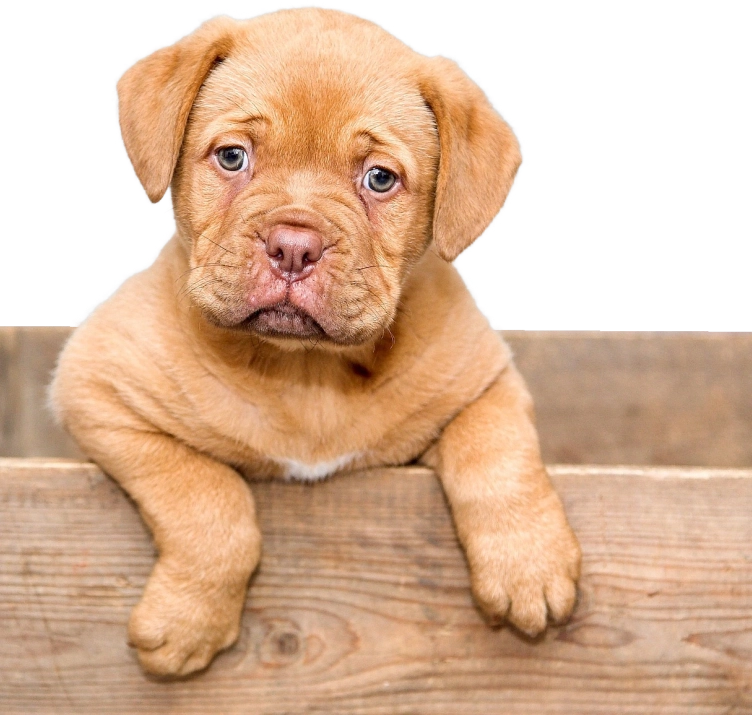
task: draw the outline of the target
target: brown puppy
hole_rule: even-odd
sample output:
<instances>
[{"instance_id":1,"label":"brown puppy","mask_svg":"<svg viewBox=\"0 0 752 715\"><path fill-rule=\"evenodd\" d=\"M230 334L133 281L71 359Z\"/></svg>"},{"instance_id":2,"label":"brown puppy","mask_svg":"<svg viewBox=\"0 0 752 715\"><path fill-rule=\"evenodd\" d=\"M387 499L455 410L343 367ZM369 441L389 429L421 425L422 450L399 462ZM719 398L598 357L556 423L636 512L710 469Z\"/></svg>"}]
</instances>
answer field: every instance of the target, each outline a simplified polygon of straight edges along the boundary
<instances>
[{"instance_id":1,"label":"brown puppy","mask_svg":"<svg viewBox=\"0 0 752 715\"><path fill-rule=\"evenodd\" d=\"M567 617L573 608L581 554L540 458L530 397L506 347L479 312L450 262L483 231L505 200L520 161L517 141L482 93L450 60L420 56L374 25L342 13L310 9L280 12L248 21L212 20L188 37L136 64L119 82L121 123L126 149L151 200L158 201L171 184L178 231L151 268L129 280L76 331L61 356L51 395L63 422L80 444L134 499L153 534L160 556L128 628L145 670L179 676L205 667L217 652L235 642L249 578L258 563L261 542L247 477L318 479L342 470L422 461L441 477L468 560L474 596L492 620L507 619L529 635Z\"/></svg>"}]
</instances>

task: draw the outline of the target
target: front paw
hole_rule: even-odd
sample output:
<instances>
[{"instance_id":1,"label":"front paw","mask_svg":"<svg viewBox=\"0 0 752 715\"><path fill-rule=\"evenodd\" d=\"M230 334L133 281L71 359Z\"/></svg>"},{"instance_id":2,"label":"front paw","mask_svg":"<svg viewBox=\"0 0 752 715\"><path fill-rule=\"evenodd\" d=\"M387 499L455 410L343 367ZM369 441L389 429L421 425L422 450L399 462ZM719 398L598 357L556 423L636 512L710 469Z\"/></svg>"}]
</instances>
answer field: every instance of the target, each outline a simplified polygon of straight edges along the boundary
<instances>
[{"instance_id":1,"label":"front paw","mask_svg":"<svg viewBox=\"0 0 752 715\"><path fill-rule=\"evenodd\" d=\"M208 665L216 653L232 645L238 637L241 616L246 594L247 580L225 584L207 584L159 560L144 590L144 595L131 614L128 631L130 644L136 648L141 665L149 673L162 676L184 676L204 668Z\"/></svg>"},{"instance_id":2,"label":"front paw","mask_svg":"<svg viewBox=\"0 0 752 715\"><path fill-rule=\"evenodd\" d=\"M528 635L535 636L545 630L548 619L561 624L571 615L576 599L576 583L580 575L581 553L577 539L568 524L560 503L556 497L546 508L530 515L517 515L514 529L507 526L468 532L466 548L474 597L491 622L496 623L506 620Z\"/></svg>"}]
</instances>

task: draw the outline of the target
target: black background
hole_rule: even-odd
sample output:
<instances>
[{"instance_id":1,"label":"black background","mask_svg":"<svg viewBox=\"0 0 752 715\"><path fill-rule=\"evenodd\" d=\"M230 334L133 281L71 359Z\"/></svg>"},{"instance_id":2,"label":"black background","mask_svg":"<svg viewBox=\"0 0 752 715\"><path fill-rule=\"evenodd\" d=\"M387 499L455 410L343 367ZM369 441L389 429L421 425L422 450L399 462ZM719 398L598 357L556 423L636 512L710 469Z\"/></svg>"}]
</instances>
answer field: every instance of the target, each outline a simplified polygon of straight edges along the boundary
<instances>
[{"instance_id":1,"label":"black background","mask_svg":"<svg viewBox=\"0 0 752 715\"><path fill-rule=\"evenodd\" d=\"M530 52L533 44L521 22L500 22L481 11L444 13L435 10L404 10L399 3L368 5L370 15L389 15L412 40L431 40L434 48L462 48L488 77L488 84L513 107L513 118L529 130L528 141L541 147L546 166L559 166L559 170L533 168L529 170L528 183L520 187L520 206L489 238L489 247L473 260L473 269L481 273L481 292L497 305L497 319L505 321L506 328L581 324L568 311L577 292L561 273L566 265L581 271L574 239L562 240L561 235L577 235L566 209L579 180L574 173L584 154L574 150L566 114L559 101L563 76L554 77L551 59ZM94 85L124 56L135 56L137 48L150 47L153 40L164 40L179 22L190 27L199 7L178 11L151 8L147 12L102 21L103 29L92 37L90 30L79 38L86 48L74 59L81 80L76 88L65 87L65 102L83 109L67 132L63 155L68 166L61 190L68 199L55 213L55 229L47 239L48 251L35 251L34 243L19 243L19 250L33 260L40 290L18 291L6 280L3 307L9 319L68 320L115 271L126 271L137 255L151 255L152 234L167 219L135 198L135 189L119 171L120 155L112 151L110 137L100 136L100 116L91 104ZM571 186L562 179L567 173L572 175ZM91 166L102 167L93 177Z\"/></svg>"}]
</instances>

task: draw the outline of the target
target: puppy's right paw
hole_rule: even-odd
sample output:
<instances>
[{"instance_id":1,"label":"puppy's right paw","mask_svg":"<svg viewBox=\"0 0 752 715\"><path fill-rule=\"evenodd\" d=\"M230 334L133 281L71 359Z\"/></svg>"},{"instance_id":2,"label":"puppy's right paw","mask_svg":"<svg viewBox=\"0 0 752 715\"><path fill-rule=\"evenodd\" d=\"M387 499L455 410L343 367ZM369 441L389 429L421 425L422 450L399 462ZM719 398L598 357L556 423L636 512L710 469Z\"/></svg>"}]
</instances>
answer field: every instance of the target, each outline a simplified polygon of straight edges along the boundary
<instances>
[{"instance_id":1,"label":"puppy's right paw","mask_svg":"<svg viewBox=\"0 0 752 715\"><path fill-rule=\"evenodd\" d=\"M155 567L140 602L133 610L129 623L129 643L137 649L139 662L147 672L162 676L180 677L205 668L218 652L232 645L238 637L241 616L246 594L246 583L209 586L171 569L160 561Z\"/></svg>"}]
</instances>

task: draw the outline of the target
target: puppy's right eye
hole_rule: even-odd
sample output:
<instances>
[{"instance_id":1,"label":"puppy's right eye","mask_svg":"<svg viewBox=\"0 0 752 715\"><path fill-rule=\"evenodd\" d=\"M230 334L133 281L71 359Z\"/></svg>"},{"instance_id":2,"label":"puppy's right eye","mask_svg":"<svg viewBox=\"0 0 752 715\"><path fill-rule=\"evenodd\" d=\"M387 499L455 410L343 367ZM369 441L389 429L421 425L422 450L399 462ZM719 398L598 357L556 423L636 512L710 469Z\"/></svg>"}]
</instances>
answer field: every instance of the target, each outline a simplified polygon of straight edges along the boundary
<instances>
[{"instance_id":1,"label":"puppy's right eye","mask_svg":"<svg viewBox=\"0 0 752 715\"><path fill-rule=\"evenodd\" d=\"M248 157L246 151L240 147L234 146L232 147L225 147L218 150L216 154L217 160L221 167L228 171L233 172L244 170L248 165Z\"/></svg>"}]
</instances>

